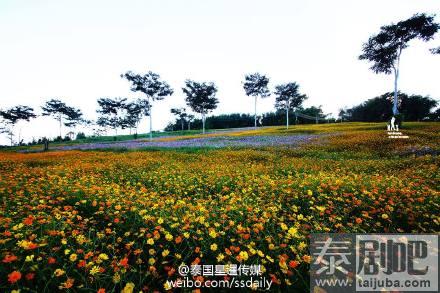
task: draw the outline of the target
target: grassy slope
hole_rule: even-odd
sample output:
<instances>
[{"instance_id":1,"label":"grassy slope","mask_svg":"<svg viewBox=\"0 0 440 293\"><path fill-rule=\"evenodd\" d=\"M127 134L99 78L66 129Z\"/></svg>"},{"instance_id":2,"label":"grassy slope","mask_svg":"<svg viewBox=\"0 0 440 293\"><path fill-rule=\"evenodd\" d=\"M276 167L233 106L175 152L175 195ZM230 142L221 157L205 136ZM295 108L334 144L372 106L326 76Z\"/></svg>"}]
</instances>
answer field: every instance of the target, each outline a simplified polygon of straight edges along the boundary
<instances>
[{"instance_id":1,"label":"grassy slope","mask_svg":"<svg viewBox=\"0 0 440 293\"><path fill-rule=\"evenodd\" d=\"M152 137L158 141L168 141L189 139L207 137L230 136L234 137L260 135L285 135L308 134L333 134L337 136L337 140L333 139L334 135L330 136L330 149L343 151L348 147L359 152L362 151L371 151L383 154L387 152L398 150L402 152L414 150L418 150L423 147L439 151L438 141L440 141L440 123L432 122L428 123L424 122L408 122L404 124L403 133L407 135L411 138L404 140L392 140L387 138L385 130L385 123L373 123L353 122L351 123L311 124L303 125L292 125L288 130L283 126L260 127L256 130L252 128L244 129L231 129L211 130L205 135L201 134L199 130L163 132L155 132ZM133 140L133 135L121 135L117 136L110 136L92 137L68 142L52 143L49 145L54 146L94 143L101 142L108 143ZM38 150L42 149L42 145L36 145L34 146L6 147L1 151ZM148 134L139 134L137 141L148 140Z\"/></svg>"}]
</instances>

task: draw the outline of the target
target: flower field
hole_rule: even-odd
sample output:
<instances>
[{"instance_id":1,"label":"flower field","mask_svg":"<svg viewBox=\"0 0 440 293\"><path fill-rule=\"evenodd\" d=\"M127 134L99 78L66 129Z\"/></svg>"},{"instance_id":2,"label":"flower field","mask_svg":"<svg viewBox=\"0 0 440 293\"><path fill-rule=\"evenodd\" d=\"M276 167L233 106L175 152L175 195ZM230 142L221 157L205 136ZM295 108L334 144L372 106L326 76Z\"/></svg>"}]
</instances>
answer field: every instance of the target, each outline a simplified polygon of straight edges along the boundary
<instances>
[{"instance_id":1,"label":"flower field","mask_svg":"<svg viewBox=\"0 0 440 293\"><path fill-rule=\"evenodd\" d=\"M64 290L75 292L163 292L169 289L164 282L180 278L177 270L180 264L260 264L266 277L274 282L273 291L308 291L308 268L309 264L308 237L311 232L440 232L439 200L440 190L439 159L435 151L439 150L439 125L433 124L409 129L410 139L392 144L386 138L386 133L374 127L340 132L319 144L307 145L298 148L256 147L206 149L202 148L131 151L60 151L27 154L8 152L0 153L0 291L53 292ZM432 150L426 154L417 153L423 147Z\"/></svg>"}]
</instances>

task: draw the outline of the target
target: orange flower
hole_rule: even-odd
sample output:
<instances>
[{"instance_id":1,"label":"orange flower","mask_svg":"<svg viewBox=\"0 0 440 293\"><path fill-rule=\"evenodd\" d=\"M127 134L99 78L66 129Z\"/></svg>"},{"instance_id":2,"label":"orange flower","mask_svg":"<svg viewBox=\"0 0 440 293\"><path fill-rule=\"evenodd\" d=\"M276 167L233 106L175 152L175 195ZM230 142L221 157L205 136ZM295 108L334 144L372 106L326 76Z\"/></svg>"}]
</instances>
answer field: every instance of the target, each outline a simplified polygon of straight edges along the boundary
<instances>
[{"instance_id":1,"label":"orange flower","mask_svg":"<svg viewBox=\"0 0 440 293\"><path fill-rule=\"evenodd\" d=\"M72 287L74 283L74 279L72 278L68 278L65 283L61 284L63 285L62 288L68 289Z\"/></svg>"},{"instance_id":2,"label":"orange flower","mask_svg":"<svg viewBox=\"0 0 440 293\"><path fill-rule=\"evenodd\" d=\"M120 265L126 268L128 267L128 258L126 257L122 259L119 263Z\"/></svg>"},{"instance_id":3,"label":"orange flower","mask_svg":"<svg viewBox=\"0 0 440 293\"><path fill-rule=\"evenodd\" d=\"M23 220L23 222L24 224L29 226L33 224L33 222L34 218L31 216L29 216Z\"/></svg>"},{"instance_id":4,"label":"orange flower","mask_svg":"<svg viewBox=\"0 0 440 293\"><path fill-rule=\"evenodd\" d=\"M301 258L307 263L310 263L311 259L311 256L307 255L305 255Z\"/></svg>"},{"instance_id":5,"label":"orange flower","mask_svg":"<svg viewBox=\"0 0 440 293\"><path fill-rule=\"evenodd\" d=\"M176 237L175 240L176 244L178 244L182 242L182 237L180 236Z\"/></svg>"},{"instance_id":6,"label":"orange flower","mask_svg":"<svg viewBox=\"0 0 440 293\"><path fill-rule=\"evenodd\" d=\"M25 276L26 280L30 280L34 279L35 275L35 273L27 273Z\"/></svg>"},{"instance_id":7,"label":"orange flower","mask_svg":"<svg viewBox=\"0 0 440 293\"><path fill-rule=\"evenodd\" d=\"M356 218L355 221L357 224L361 224L362 223L362 219L360 218Z\"/></svg>"},{"instance_id":8,"label":"orange flower","mask_svg":"<svg viewBox=\"0 0 440 293\"><path fill-rule=\"evenodd\" d=\"M6 255L2 261L4 263L9 263L17 260L18 258L14 255Z\"/></svg>"},{"instance_id":9,"label":"orange flower","mask_svg":"<svg viewBox=\"0 0 440 293\"><path fill-rule=\"evenodd\" d=\"M21 279L21 273L18 271L13 271L12 273L8 274L8 281L11 283L16 283L17 281Z\"/></svg>"},{"instance_id":10,"label":"orange flower","mask_svg":"<svg viewBox=\"0 0 440 293\"><path fill-rule=\"evenodd\" d=\"M101 288L96 292L99 293L104 293L107 291L103 288Z\"/></svg>"},{"instance_id":11,"label":"orange flower","mask_svg":"<svg viewBox=\"0 0 440 293\"><path fill-rule=\"evenodd\" d=\"M49 257L48 259L48 263L51 264L52 264L56 263L56 259L52 257Z\"/></svg>"}]
</instances>

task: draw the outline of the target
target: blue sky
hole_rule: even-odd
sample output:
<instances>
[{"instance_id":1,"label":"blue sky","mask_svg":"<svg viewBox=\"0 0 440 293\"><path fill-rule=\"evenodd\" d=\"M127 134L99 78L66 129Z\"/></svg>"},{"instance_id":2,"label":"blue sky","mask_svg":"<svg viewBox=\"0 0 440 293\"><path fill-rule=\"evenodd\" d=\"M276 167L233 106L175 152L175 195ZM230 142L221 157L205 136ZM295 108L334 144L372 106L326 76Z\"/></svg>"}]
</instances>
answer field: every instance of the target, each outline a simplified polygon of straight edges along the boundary
<instances>
[{"instance_id":1,"label":"blue sky","mask_svg":"<svg viewBox=\"0 0 440 293\"><path fill-rule=\"evenodd\" d=\"M130 91L128 82L118 76L128 70L142 73L151 70L160 74L176 90L174 95L154 105L153 112L153 129L162 129L173 118L169 111L171 107L185 105L181 88L185 79L216 82L218 88L219 108L213 113L253 112L253 100L245 96L241 83L246 73L257 71L269 75L272 89L278 83L294 81L299 83L302 91L310 97L305 105L322 105L325 113L337 113L339 108L355 104L393 89L392 76L374 74L367 63L357 59L363 43L383 25L405 19L418 12L440 13L439 0L338 1L224 0L142 0L107 1L63 0L0 0L0 107L5 108L18 104L33 106L39 112L44 101L55 97L83 110L88 119L96 118L96 99L102 97L140 97ZM406 92L440 97L440 84L438 80L440 57L429 54L428 49L440 45L440 36L427 44L416 41L402 54L400 89ZM56 123L46 117L18 125L24 137L55 136L58 132ZM259 113L273 110L274 96L258 103ZM146 132L149 124L145 120L138 131ZM7 143L2 136L0 143Z\"/></svg>"}]
</instances>

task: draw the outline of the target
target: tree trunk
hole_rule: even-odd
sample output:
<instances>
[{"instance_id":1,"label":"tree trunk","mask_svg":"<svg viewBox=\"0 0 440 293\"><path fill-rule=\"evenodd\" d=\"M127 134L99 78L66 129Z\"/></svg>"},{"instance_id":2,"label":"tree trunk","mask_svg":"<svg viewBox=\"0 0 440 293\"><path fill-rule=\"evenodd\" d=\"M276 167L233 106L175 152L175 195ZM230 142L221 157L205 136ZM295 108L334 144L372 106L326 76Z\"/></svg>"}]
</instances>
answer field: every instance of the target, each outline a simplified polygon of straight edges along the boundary
<instances>
[{"instance_id":1,"label":"tree trunk","mask_svg":"<svg viewBox=\"0 0 440 293\"><path fill-rule=\"evenodd\" d=\"M19 129L18 140L18 144L20 147L21 143L21 127Z\"/></svg>"},{"instance_id":2,"label":"tree trunk","mask_svg":"<svg viewBox=\"0 0 440 293\"><path fill-rule=\"evenodd\" d=\"M192 122L188 121L188 130L190 131L191 130L190 125L190 123Z\"/></svg>"},{"instance_id":3,"label":"tree trunk","mask_svg":"<svg viewBox=\"0 0 440 293\"><path fill-rule=\"evenodd\" d=\"M254 128L257 128L257 96L255 96L254 105L255 114L254 115Z\"/></svg>"},{"instance_id":4,"label":"tree trunk","mask_svg":"<svg viewBox=\"0 0 440 293\"><path fill-rule=\"evenodd\" d=\"M397 68L395 71L394 88L393 108L393 115L397 115L398 113L398 77L399 73Z\"/></svg>"},{"instance_id":5,"label":"tree trunk","mask_svg":"<svg viewBox=\"0 0 440 293\"><path fill-rule=\"evenodd\" d=\"M395 79L394 80L394 89L393 108L393 115L397 115L398 113L398 80L399 76L400 58L402 50L402 49L400 46L399 52L397 58L396 66L394 68Z\"/></svg>"},{"instance_id":6,"label":"tree trunk","mask_svg":"<svg viewBox=\"0 0 440 293\"><path fill-rule=\"evenodd\" d=\"M150 110L150 119L149 134L149 138L151 142L152 140L152 120L151 111L151 107Z\"/></svg>"},{"instance_id":7,"label":"tree trunk","mask_svg":"<svg viewBox=\"0 0 440 293\"><path fill-rule=\"evenodd\" d=\"M60 114L59 119L59 123L60 133L60 137L62 140L62 118Z\"/></svg>"},{"instance_id":8,"label":"tree trunk","mask_svg":"<svg viewBox=\"0 0 440 293\"><path fill-rule=\"evenodd\" d=\"M286 129L290 128L289 127L289 106L290 106L288 102L287 101L286 108Z\"/></svg>"},{"instance_id":9,"label":"tree trunk","mask_svg":"<svg viewBox=\"0 0 440 293\"><path fill-rule=\"evenodd\" d=\"M202 114L202 126L203 132L201 133L205 134L205 114Z\"/></svg>"},{"instance_id":10,"label":"tree trunk","mask_svg":"<svg viewBox=\"0 0 440 293\"><path fill-rule=\"evenodd\" d=\"M185 120L181 119L181 124L182 132L184 129L184 121Z\"/></svg>"},{"instance_id":11,"label":"tree trunk","mask_svg":"<svg viewBox=\"0 0 440 293\"><path fill-rule=\"evenodd\" d=\"M148 96L147 102L148 100L149 112L150 122L149 129L150 133L149 134L149 138L151 142L152 140L152 105L150 103L150 99Z\"/></svg>"}]
</instances>

